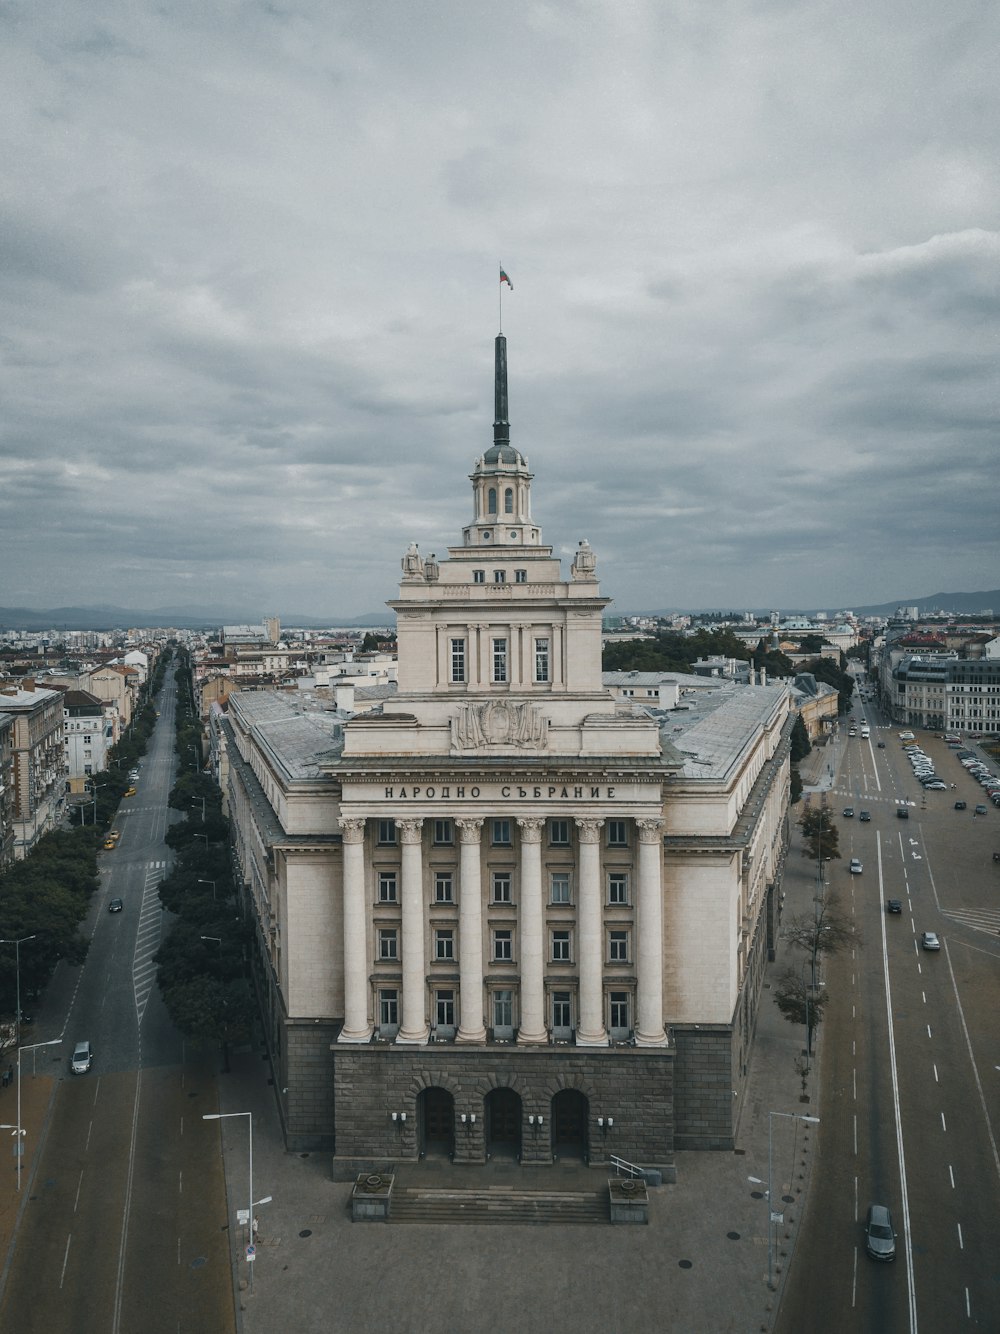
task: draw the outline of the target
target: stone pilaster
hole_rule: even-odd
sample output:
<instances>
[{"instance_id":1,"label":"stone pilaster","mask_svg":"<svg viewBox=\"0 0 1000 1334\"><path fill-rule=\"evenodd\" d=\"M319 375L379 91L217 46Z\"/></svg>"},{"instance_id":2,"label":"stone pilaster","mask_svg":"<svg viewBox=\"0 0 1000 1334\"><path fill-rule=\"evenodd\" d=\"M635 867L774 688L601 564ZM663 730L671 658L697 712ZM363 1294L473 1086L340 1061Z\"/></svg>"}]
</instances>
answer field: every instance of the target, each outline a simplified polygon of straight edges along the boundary
<instances>
[{"instance_id":1,"label":"stone pilaster","mask_svg":"<svg viewBox=\"0 0 1000 1334\"><path fill-rule=\"evenodd\" d=\"M460 837L459 930L460 999L460 1026L455 1040L459 1043L477 1043L486 1041L486 1030L483 1017L484 997L483 990L484 976L483 953L481 863L480 841L483 819L457 819L456 823Z\"/></svg>"},{"instance_id":2,"label":"stone pilaster","mask_svg":"<svg viewBox=\"0 0 1000 1334\"><path fill-rule=\"evenodd\" d=\"M541 841L545 822L542 818L528 817L516 820L520 830L520 952L521 958L520 1015L518 1042L522 1044L546 1043L548 1038L545 1020L544 991L544 929L542 900Z\"/></svg>"},{"instance_id":3,"label":"stone pilaster","mask_svg":"<svg viewBox=\"0 0 1000 1334\"><path fill-rule=\"evenodd\" d=\"M420 1045L427 1042L429 1035L426 1007L424 915L422 861L422 821L418 819L396 821L402 847L401 887L402 907L402 1022L396 1038L396 1043Z\"/></svg>"},{"instance_id":4,"label":"stone pilaster","mask_svg":"<svg viewBox=\"0 0 1000 1334\"><path fill-rule=\"evenodd\" d=\"M663 1014L662 869L662 821L654 819L636 820L639 839L639 879L637 909L637 948L638 982L636 1030L636 1045L641 1046L665 1046L668 1040L664 1031Z\"/></svg>"}]
</instances>

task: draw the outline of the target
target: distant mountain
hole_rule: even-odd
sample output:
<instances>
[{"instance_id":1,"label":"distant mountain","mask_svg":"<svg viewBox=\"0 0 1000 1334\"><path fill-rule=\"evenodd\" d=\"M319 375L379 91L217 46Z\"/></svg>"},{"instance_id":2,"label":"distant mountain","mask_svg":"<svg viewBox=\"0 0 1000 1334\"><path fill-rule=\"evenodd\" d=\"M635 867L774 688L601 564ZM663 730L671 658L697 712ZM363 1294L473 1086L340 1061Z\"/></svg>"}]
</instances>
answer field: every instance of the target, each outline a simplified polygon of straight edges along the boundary
<instances>
[{"instance_id":1,"label":"distant mountain","mask_svg":"<svg viewBox=\"0 0 1000 1334\"><path fill-rule=\"evenodd\" d=\"M199 630L211 630L225 625L262 623L263 617L274 613L245 609L198 607L171 607L154 610L126 609L109 604L84 607L59 607L42 610L13 607L0 607L0 632L7 630L43 631L48 630L103 630L162 627L169 626ZM316 629L334 626L341 628L363 628L392 625L392 613L385 611L354 618L279 615L281 626Z\"/></svg>"},{"instance_id":2,"label":"distant mountain","mask_svg":"<svg viewBox=\"0 0 1000 1334\"><path fill-rule=\"evenodd\" d=\"M690 615L736 611L749 613L759 617L766 617L775 609L783 616L811 616L823 611L831 617L845 610L849 610L860 616L892 616L898 608L916 606L922 615L937 611L955 614L981 614L988 612L1000 616L1000 590L979 592L938 593L922 597L903 597L881 604L864 605L848 602L826 607L812 605L792 607L734 607L732 603L722 607L674 607L669 609L615 612L620 616L639 616L662 617L679 614Z\"/></svg>"}]
</instances>

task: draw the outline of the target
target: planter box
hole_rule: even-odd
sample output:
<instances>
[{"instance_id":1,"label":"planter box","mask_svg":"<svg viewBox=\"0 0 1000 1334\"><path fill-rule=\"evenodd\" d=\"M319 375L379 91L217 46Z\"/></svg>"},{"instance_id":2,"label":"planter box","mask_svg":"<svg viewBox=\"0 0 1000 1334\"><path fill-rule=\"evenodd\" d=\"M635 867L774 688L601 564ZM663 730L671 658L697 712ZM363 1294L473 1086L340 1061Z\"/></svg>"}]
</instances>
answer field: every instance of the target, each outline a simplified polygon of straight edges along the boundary
<instances>
[{"instance_id":1,"label":"planter box","mask_svg":"<svg viewBox=\"0 0 1000 1334\"><path fill-rule=\"evenodd\" d=\"M356 1179L352 1194L352 1221L387 1221L390 1211L394 1176L388 1173L378 1174L360 1174Z\"/></svg>"},{"instance_id":2,"label":"planter box","mask_svg":"<svg viewBox=\"0 0 1000 1334\"><path fill-rule=\"evenodd\" d=\"M612 1224L648 1224L648 1195L646 1181L641 1178L629 1177L614 1177L608 1179L610 1210L610 1220Z\"/></svg>"}]
</instances>

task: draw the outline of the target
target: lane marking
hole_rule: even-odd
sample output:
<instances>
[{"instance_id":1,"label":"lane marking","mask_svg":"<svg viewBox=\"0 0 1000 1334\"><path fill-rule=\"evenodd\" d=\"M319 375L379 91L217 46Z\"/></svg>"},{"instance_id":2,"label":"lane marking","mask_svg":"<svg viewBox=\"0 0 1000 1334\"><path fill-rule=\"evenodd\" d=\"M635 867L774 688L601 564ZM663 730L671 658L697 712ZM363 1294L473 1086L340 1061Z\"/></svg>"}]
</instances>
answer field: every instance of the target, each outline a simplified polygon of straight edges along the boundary
<instances>
[{"instance_id":1,"label":"lane marking","mask_svg":"<svg viewBox=\"0 0 1000 1334\"><path fill-rule=\"evenodd\" d=\"M942 1126L942 1132L947 1133L946 1121L944 1112L943 1111L940 1113Z\"/></svg>"},{"instance_id":2,"label":"lane marking","mask_svg":"<svg viewBox=\"0 0 1000 1334\"><path fill-rule=\"evenodd\" d=\"M60 1289L62 1289L64 1281L67 1266L72 1234L68 1234L61 1275L60 1278Z\"/></svg>"},{"instance_id":3,"label":"lane marking","mask_svg":"<svg viewBox=\"0 0 1000 1334\"><path fill-rule=\"evenodd\" d=\"M981 1081L958 989L950 956L950 947L947 938L944 942L945 952L961 1025L978 1094L986 1131L988 1137L997 1174L1000 1179L1000 1160Z\"/></svg>"},{"instance_id":4,"label":"lane marking","mask_svg":"<svg viewBox=\"0 0 1000 1334\"><path fill-rule=\"evenodd\" d=\"M957 1225L959 1248L964 1250L964 1244L963 1239L962 1228L960 1222Z\"/></svg>"},{"instance_id":5,"label":"lane marking","mask_svg":"<svg viewBox=\"0 0 1000 1334\"><path fill-rule=\"evenodd\" d=\"M899 1166L904 1236L904 1252L906 1265L910 1334L916 1334L918 1326L911 1229L899 1089L892 1007L886 925L886 914L881 913L883 968L887 1018L891 1081ZM883 880L881 836L877 835L876 848L880 899L883 895ZM901 854L902 850L901 834L899 836Z\"/></svg>"}]
</instances>

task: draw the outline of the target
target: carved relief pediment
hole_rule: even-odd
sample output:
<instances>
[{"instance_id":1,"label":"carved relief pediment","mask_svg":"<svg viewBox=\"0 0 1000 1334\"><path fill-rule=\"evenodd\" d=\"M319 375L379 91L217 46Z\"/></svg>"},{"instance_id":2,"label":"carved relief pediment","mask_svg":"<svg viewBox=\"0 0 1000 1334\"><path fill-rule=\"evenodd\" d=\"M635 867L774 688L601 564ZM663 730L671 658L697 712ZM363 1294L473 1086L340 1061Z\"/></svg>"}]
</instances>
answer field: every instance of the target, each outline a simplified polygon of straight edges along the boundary
<instances>
[{"instance_id":1,"label":"carved relief pediment","mask_svg":"<svg viewBox=\"0 0 1000 1334\"><path fill-rule=\"evenodd\" d=\"M547 742L548 720L539 708L526 702L516 703L505 700L469 702L463 704L452 722L452 738L454 746L461 749L479 749L491 746L506 746L535 750L545 749Z\"/></svg>"}]
</instances>

